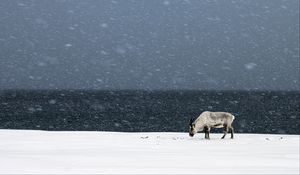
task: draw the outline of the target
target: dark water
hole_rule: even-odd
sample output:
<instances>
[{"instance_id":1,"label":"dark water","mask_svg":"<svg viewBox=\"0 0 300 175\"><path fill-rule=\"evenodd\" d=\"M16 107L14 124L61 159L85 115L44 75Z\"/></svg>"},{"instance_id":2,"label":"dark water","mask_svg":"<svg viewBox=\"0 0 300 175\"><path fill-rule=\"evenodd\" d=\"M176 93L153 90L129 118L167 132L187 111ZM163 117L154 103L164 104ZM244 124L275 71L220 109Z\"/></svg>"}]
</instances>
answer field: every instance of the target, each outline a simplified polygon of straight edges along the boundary
<instances>
[{"instance_id":1,"label":"dark water","mask_svg":"<svg viewBox=\"0 0 300 175\"><path fill-rule=\"evenodd\" d=\"M203 110L218 111L225 111L233 113L236 117L233 125L236 132L251 133L275 133L300 134L299 105L300 92L264 92L244 91L240 92L236 91L182 91L51 91L43 90L37 91L12 90L8 91L0 91L0 129L27 129L50 130L78 130L101 131L149 131L186 132L188 127L188 122L190 117L197 117Z\"/></svg>"}]
</instances>

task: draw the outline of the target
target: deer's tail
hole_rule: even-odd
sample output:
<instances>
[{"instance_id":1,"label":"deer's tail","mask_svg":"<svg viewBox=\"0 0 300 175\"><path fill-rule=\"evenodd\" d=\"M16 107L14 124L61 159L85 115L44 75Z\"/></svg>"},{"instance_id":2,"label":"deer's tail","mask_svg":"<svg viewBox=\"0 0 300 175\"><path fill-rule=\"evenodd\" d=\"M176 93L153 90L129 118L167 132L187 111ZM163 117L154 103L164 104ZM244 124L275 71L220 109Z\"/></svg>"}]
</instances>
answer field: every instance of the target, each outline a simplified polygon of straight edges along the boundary
<instances>
[{"instance_id":1,"label":"deer's tail","mask_svg":"<svg viewBox=\"0 0 300 175\"><path fill-rule=\"evenodd\" d=\"M236 116L232 115L232 121L236 118L234 117Z\"/></svg>"}]
</instances>

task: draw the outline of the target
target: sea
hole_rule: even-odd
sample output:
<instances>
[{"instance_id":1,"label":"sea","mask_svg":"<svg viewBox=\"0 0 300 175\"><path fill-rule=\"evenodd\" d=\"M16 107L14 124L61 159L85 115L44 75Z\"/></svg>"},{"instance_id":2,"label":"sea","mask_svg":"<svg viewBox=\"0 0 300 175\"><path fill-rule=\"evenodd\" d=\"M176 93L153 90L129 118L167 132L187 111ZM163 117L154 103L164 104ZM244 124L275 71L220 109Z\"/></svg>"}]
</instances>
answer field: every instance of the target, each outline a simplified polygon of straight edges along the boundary
<instances>
[{"instance_id":1,"label":"sea","mask_svg":"<svg viewBox=\"0 0 300 175\"><path fill-rule=\"evenodd\" d=\"M153 91L147 90L0 90L0 129L21 129L36 130L59 131L105 131L128 132L188 132L188 125L190 118L198 117L203 111L223 111L232 113L235 117L233 124L236 133L259 133L282 134L300 134L299 98L300 96L300 91L209 91L187 90L157 90ZM215 129L211 132L222 132L222 129Z\"/></svg>"}]
</instances>

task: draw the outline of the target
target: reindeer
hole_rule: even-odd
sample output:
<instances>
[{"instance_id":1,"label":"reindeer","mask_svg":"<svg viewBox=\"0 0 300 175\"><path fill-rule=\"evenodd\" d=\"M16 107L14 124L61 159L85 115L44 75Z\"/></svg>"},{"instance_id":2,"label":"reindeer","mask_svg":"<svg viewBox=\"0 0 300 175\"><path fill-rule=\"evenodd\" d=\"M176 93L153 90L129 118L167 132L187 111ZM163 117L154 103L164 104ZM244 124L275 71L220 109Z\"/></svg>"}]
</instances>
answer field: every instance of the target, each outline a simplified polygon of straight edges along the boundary
<instances>
[{"instance_id":1,"label":"reindeer","mask_svg":"<svg viewBox=\"0 0 300 175\"><path fill-rule=\"evenodd\" d=\"M231 139L233 139L233 134L234 130L232 126L232 123L235 117L231 114L226 112L214 112L206 111L202 113L201 113L199 117L195 119L193 118L190 119L189 128L189 134L192 138L197 132L205 130L204 131L205 133L205 139L210 139L209 135L210 133L210 129L213 128L224 128L224 134L221 139L224 139L228 131L229 132L231 133Z\"/></svg>"}]
</instances>

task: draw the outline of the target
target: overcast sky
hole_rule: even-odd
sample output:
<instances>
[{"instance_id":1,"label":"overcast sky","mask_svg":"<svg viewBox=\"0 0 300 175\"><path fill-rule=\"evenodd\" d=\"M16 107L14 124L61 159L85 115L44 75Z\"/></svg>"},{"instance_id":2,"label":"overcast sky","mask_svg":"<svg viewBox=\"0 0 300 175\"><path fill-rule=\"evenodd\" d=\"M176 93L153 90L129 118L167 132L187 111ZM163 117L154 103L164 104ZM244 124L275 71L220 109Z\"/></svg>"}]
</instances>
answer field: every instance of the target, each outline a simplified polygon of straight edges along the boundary
<instances>
[{"instance_id":1,"label":"overcast sky","mask_svg":"<svg viewBox=\"0 0 300 175\"><path fill-rule=\"evenodd\" d=\"M111 0L22 0L0 0L0 89L152 89L177 89L260 90L299 90L299 0L239 0L235 1L225 0L208 1L200 0Z\"/></svg>"}]
</instances>

